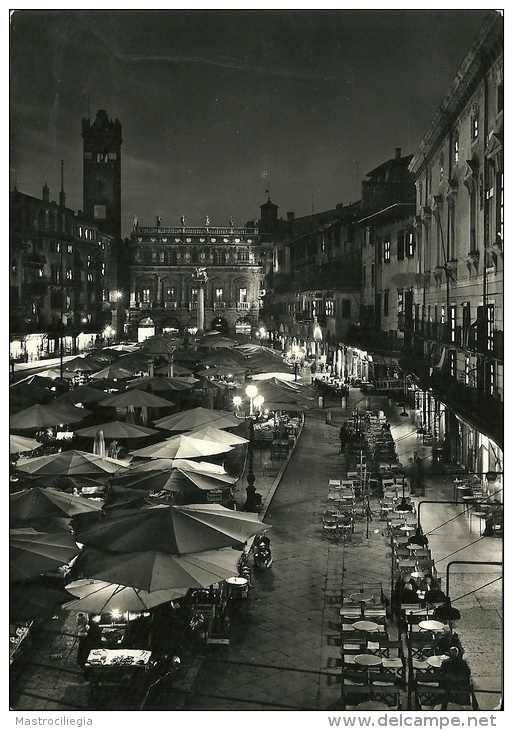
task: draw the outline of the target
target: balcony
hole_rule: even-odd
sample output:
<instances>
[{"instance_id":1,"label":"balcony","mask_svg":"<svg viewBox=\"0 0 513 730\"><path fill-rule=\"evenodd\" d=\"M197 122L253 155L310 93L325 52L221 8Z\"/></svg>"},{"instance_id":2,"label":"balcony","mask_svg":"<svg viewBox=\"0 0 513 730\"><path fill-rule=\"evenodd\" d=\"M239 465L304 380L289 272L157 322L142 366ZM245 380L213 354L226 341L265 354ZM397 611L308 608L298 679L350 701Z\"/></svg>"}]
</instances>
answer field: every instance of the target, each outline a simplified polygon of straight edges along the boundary
<instances>
[{"instance_id":1,"label":"balcony","mask_svg":"<svg viewBox=\"0 0 513 730\"><path fill-rule=\"evenodd\" d=\"M198 309L198 303L197 301L195 302L189 302L187 305L187 309L188 307L189 311L194 311Z\"/></svg>"},{"instance_id":2,"label":"balcony","mask_svg":"<svg viewBox=\"0 0 513 730\"><path fill-rule=\"evenodd\" d=\"M35 267L39 268L47 263L46 255L32 251L27 251L24 259L24 263L26 266Z\"/></svg>"},{"instance_id":3,"label":"balcony","mask_svg":"<svg viewBox=\"0 0 513 730\"><path fill-rule=\"evenodd\" d=\"M178 302L176 301L165 301L164 304L164 308L167 309L177 309L178 307Z\"/></svg>"},{"instance_id":4,"label":"balcony","mask_svg":"<svg viewBox=\"0 0 513 730\"><path fill-rule=\"evenodd\" d=\"M250 307L250 303L248 302L237 302L236 307L238 310L249 311Z\"/></svg>"},{"instance_id":5,"label":"balcony","mask_svg":"<svg viewBox=\"0 0 513 730\"><path fill-rule=\"evenodd\" d=\"M225 310L227 307L227 303L225 302L217 302L217 301L213 303L213 307L214 311L223 310Z\"/></svg>"}]
</instances>

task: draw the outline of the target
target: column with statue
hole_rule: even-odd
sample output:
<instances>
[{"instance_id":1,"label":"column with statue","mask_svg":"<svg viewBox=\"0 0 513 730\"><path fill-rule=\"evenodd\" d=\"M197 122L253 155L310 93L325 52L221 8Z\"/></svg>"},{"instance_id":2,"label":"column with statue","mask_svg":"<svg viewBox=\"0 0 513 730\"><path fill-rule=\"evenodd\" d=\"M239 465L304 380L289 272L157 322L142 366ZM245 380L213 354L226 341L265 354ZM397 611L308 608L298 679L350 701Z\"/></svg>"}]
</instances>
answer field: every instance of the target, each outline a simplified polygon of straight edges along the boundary
<instances>
[{"instance_id":1,"label":"column with statue","mask_svg":"<svg viewBox=\"0 0 513 730\"><path fill-rule=\"evenodd\" d=\"M197 329L199 334L204 333L204 291L208 278L207 273L205 268L197 268L193 275L193 280L198 288L197 299Z\"/></svg>"}]
</instances>

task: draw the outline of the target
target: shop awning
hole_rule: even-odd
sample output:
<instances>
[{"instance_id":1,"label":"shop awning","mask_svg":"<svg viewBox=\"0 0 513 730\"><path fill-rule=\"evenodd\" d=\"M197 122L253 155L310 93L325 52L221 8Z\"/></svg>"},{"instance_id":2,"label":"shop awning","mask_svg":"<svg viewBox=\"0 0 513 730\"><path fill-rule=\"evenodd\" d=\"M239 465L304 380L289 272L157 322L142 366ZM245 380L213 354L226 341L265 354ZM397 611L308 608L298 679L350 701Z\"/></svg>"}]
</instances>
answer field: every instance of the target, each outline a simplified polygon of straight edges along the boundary
<instances>
[{"instance_id":1,"label":"shop awning","mask_svg":"<svg viewBox=\"0 0 513 730\"><path fill-rule=\"evenodd\" d=\"M28 334L25 334L23 338L25 342L48 338L48 333L32 333Z\"/></svg>"}]
</instances>

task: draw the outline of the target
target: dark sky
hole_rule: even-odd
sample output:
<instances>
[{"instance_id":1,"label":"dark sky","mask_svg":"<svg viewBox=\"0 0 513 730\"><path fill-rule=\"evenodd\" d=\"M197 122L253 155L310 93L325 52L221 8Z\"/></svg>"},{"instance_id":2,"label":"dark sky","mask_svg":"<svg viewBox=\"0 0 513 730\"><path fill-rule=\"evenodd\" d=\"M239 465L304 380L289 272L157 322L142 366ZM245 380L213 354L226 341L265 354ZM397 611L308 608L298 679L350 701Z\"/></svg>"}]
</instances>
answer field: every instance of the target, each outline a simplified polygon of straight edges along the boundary
<instances>
[{"instance_id":1,"label":"dark sky","mask_svg":"<svg viewBox=\"0 0 513 730\"><path fill-rule=\"evenodd\" d=\"M102 108L123 127L122 168L123 236L129 235L133 215L137 213L140 225L153 225L157 214L162 216L162 225L178 225L182 214L187 216L187 225L201 225L208 213L212 225L225 225L231 215L238 226L259 215L259 206L267 200L266 187L284 219L288 210L300 217L359 199L359 180L401 148L403 155L414 153L489 10L139 10L45 11L23 10L14 13L11 24L11 186L39 198L45 181L50 187L50 200L57 200L60 187L60 160L64 159L67 206L82 209L81 118Z\"/></svg>"}]
</instances>

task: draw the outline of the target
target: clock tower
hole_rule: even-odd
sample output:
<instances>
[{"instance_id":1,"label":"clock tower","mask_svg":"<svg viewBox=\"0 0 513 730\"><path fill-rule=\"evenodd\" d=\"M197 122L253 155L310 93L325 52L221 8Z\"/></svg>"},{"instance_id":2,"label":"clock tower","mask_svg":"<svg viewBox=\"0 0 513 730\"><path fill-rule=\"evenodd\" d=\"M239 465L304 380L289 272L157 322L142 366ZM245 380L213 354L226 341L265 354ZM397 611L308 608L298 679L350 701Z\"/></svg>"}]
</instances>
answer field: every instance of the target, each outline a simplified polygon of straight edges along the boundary
<instances>
[{"instance_id":1,"label":"clock tower","mask_svg":"<svg viewBox=\"0 0 513 730\"><path fill-rule=\"evenodd\" d=\"M100 230L113 236L117 241L121 241L121 155L122 133L120 121L109 118L105 110L99 109L92 125L89 119L82 119L83 154L83 215L98 224Z\"/></svg>"}]
</instances>

